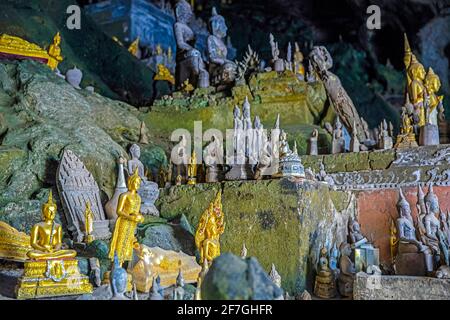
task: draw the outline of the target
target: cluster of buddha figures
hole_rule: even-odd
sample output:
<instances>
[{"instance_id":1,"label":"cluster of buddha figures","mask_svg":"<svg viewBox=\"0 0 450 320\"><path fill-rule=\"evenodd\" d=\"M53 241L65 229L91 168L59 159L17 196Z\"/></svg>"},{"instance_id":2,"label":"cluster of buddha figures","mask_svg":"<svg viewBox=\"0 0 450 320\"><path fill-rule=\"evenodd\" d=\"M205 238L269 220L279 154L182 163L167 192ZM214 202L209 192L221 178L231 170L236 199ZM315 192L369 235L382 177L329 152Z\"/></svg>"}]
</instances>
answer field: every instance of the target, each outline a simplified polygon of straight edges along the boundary
<instances>
[{"instance_id":1,"label":"cluster of buddha figures","mask_svg":"<svg viewBox=\"0 0 450 320\"><path fill-rule=\"evenodd\" d=\"M415 54L413 54L405 33L404 39L405 51L404 58L404 62L406 70L406 101L402 111L402 117L401 133L398 137L396 147L412 147L417 146L417 140L419 145L439 145L439 120L444 121L444 113L443 96L438 95L441 85L440 80L431 67L426 70L424 66L420 63Z\"/></svg>"},{"instance_id":2,"label":"cluster of buddha figures","mask_svg":"<svg viewBox=\"0 0 450 320\"><path fill-rule=\"evenodd\" d=\"M213 8L211 17L209 20L209 30L210 34L207 40L207 66L200 51L195 48L196 36L192 29L189 27L189 23L194 16L191 5L186 0L179 0L175 7L176 22L174 26L174 30L177 48L176 61L176 81L178 88L188 83L195 87L204 88L209 87L210 83L217 86L222 85L226 86L234 83L237 68L235 63L227 59L228 50L224 40L227 35L227 27L224 18Z\"/></svg>"},{"instance_id":3,"label":"cluster of buddha figures","mask_svg":"<svg viewBox=\"0 0 450 320\"><path fill-rule=\"evenodd\" d=\"M227 146L228 153L224 154L224 145L216 133L211 134L210 141L202 151L201 161L195 150L190 154L188 139L185 135L181 135L179 143L173 148L172 163L167 173L161 168L159 177L160 187L174 184L179 185L186 183L192 185L199 183L212 183L227 180L260 180L264 178L274 178L289 177L299 179L308 179L300 158L295 140L292 150L287 140L287 133L280 129L280 116L278 115L272 130L266 132L257 114L252 121L251 110L251 104L246 96L242 108L236 105L233 111L233 135L229 137L230 146ZM315 178L315 174L311 172L310 177Z\"/></svg>"},{"instance_id":4,"label":"cluster of buddha figures","mask_svg":"<svg viewBox=\"0 0 450 320\"><path fill-rule=\"evenodd\" d=\"M391 231L391 253L395 268L395 274L417 276L439 276L443 270L448 268L449 264L450 228L449 229L450 218L448 214L443 212L440 207L438 198L434 192L432 184L430 185L426 197L420 185L418 188L417 201L417 215L414 221L412 214L411 208L401 189L399 191L399 200L397 204L399 215L395 226Z\"/></svg>"},{"instance_id":5,"label":"cluster of buddha figures","mask_svg":"<svg viewBox=\"0 0 450 320\"><path fill-rule=\"evenodd\" d=\"M348 237L347 241L343 241L339 245L335 242L331 245L323 245L320 250L316 271L314 287L314 294L318 297L325 299L335 298L339 294L343 297L351 298L353 295L353 286L356 275L360 270L369 274L380 275L381 271L379 267L379 250L372 245L366 237L362 234L360 225L356 218L350 218L348 222Z\"/></svg>"}]
</instances>

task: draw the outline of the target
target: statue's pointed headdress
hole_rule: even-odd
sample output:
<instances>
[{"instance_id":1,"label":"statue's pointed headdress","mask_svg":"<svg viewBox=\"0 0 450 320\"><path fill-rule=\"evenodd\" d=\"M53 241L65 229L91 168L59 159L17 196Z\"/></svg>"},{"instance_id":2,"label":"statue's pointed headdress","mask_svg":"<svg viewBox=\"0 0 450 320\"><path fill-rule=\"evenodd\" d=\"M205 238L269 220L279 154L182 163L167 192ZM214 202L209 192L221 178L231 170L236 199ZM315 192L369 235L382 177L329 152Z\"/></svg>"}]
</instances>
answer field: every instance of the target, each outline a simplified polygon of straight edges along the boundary
<instances>
[{"instance_id":1,"label":"statue's pointed headdress","mask_svg":"<svg viewBox=\"0 0 450 320\"><path fill-rule=\"evenodd\" d=\"M410 207L410 206L403 193L401 187L399 190L399 200L397 204L397 207L400 208L406 207Z\"/></svg>"}]
</instances>

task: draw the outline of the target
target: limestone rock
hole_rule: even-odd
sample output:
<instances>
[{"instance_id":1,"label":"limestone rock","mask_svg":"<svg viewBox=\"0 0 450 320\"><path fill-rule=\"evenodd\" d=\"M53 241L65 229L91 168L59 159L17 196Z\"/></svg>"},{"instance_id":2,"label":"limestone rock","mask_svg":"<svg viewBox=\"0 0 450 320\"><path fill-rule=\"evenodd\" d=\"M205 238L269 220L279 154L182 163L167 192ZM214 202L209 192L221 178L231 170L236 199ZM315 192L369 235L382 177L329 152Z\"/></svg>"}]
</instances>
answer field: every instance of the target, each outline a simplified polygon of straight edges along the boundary
<instances>
[{"instance_id":1,"label":"limestone rock","mask_svg":"<svg viewBox=\"0 0 450 320\"><path fill-rule=\"evenodd\" d=\"M230 253L224 253L213 261L213 263L205 277L202 287L202 299L209 300L272 300L283 295L283 291L271 281L264 270L256 259L252 257L244 260Z\"/></svg>"}]
</instances>

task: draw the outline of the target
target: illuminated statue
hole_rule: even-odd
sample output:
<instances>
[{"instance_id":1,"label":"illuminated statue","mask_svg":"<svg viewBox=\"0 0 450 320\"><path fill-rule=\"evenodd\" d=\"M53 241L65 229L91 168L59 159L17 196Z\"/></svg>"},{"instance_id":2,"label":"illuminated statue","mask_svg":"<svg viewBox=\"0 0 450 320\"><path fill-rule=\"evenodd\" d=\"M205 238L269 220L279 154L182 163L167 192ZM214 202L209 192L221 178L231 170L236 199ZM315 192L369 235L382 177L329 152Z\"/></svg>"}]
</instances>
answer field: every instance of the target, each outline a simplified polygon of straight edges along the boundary
<instances>
[{"instance_id":1,"label":"illuminated statue","mask_svg":"<svg viewBox=\"0 0 450 320\"><path fill-rule=\"evenodd\" d=\"M187 184L192 185L196 184L197 180L197 170L198 166L197 163L197 159L195 151L193 151L190 159L190 163L188 165L188 180Z\"/></svg>"},{"instance_id":2,"label":"illuminated statue","mask_svg":"<svg viewBox=\"0 0 450 320\"><path fill-rule=\"evenodd\" d=\"M225 228L224 215L222 210L221 195L221 191L219 191L215 199L204 212L201 217L199 223L195 236L195 241L197 249L200 251L200 261L202 262L206 259L209 264L217 257L220 255L220 243L219 239L221 234L223 234Z\"/></svg>"},{"instance_id":3,"label":"illuminated statue","mask_svg":"<svg viewBox=\"0 0 450 320\"><path fill-rule=\"evenodd\" d=\"M30 242L32 250L28 251L27 255L29 259L25 261L23 275L19 280L17 285L16 292L18 299L28 299L60 296L75 295L87 293L92 293L92 286L89 281L88 277L80 273L76 256L76 251L62 248L62 226L54 222L57 211L57 207L52 198L52 193L50 192L48 200L42 207L43 222L34 225L31 231Z\"/></svg>"},{"instance_id":4,"label":"illuminated statue","mask_svg":"<svg viewBox=\"0 0 450 320\"><path fill-rule=\"evenodd\" d=\"M122 265L124 261L129 261L132 259L133 249L137 242L135 238L135 233L138 223L144 222L144 218L140 212L141 199L137 191L139 190L141 182L137 169L135 169L134 174L128 178L128 191L122 194L119 199L117 210L118 219L117 219L113 235L110 246L109 257L112 261L114 259L114 255L117 254L119 264Z\"/></svg>"},{"instance_id":5,"label":"illuminated statue","mask_svg":"<svg viewBox=\"0 0 450 320\"><path fill-rule=\"evenodd\" d=\"M59 63L63 61L63 59L61 55L61 50L60 46L61 42L61 37L59 31L55 36L53 40L53 43L49 46L48 53L50 57L48 60L47 64L52 70L56 69Z\"/></svg>"},{"instance_id":6,"label":"illuminated statue","mask_svg":"<svg viewBox=\"0 0 450 320\"><path fill-rule=\"evenodd\" d=\"M414 132L413 123L411 117L410 112L413 107L409 100L409 94L406 95L406 100L405 105L402 107L401 122L402 120L400 133L397 137L397 140L394 148L398 149L409 148L418 146Z\"/></svg>"},{"instance_id":7,"label":"illuminated statue","mask_svg":"<svg viewBox=\"0 0 450 320\"><path fill-rule=\"evenodd\" d=\"M437 93L441 87L441 83L439 78L434 72L432 68L430 67L425 78L424 85L427 91L427 95L429 100L429 109L425 111L427 115L427 123L438 126L438 120L444 120L443 96L438 96ZM439 112L439 117L437 116Z\"/></svg>"},{"instance_id":8,"label":"illuminated statue","mask_svg":"<svg viewBox=\"0 0 450 320\"><path fill-rule=\"evenodd\" d=\"M91 206L89 200L86 204L85 217L85 241L86 243L90 243L94 240L95 240L94 236L92 235L93 229L93 225L94 215L91 209Z\"/></svg>"},{"instance_id":9,"label":"illuminated statue","mask_svg":"<svg viewBox=\"0 0 450 320\"><path fill-rule=\"evenodd\" d=\"M37 260L55 259L74 258L76 255L76 251L72 250L66 250L62 249L62 226L54 222L55 216L57 212L57 207L52 198L52 192L50 192L47 203L42 206L42 213L44 221L33 226L31 230L31 237L30 242L33 249L27 254L30 259Z\"/></svg>"},{"instance_id":10,"label":"illuminated statue","mask_svg":"<svg viewBox=\"0 0 450 320\"><path fill-rule=\"evenodd\" d=\"M408 89L408 93L412 103L414 107L415 112L418 116L419 120L418 125L420 128L426 124L424 104L424 98L425 88L423 83L425 79L426 74L425 69L421 63L417 59L415 55L412 55L411 59L411 63L408 69L408 75L411 82Z\"/></svg>"}]
</instances>

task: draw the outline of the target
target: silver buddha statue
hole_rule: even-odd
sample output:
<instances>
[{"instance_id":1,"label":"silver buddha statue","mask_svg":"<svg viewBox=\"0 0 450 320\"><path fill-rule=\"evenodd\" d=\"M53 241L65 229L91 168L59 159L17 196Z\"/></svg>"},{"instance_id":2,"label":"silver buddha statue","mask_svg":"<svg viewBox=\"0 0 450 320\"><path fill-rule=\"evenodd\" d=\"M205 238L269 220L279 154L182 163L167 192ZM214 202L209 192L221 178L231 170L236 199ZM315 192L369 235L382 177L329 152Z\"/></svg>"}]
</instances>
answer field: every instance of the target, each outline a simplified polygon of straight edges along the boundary
<instances>
[{"instance_id":1,"label":"silver buddha statue","mask_svg":"<svg viewBox=\"0 0 450 320\"><path fill-rule=\"evenodd\" d=\"M195 48L196 37L194 31L188 26L194 15L191 6L186 0L179 0L175 8L176 22L174 26L174 31L177 48L176 61L176 77L177 87L181 87L184 84L186 80L195 87L209 87L209 75L205 67L200 51Z\"/></svg>"},{"instance_id":2,"label":"silver buddha statue","mask_svg":"<svg viewBox=\"0 0 450 320\"><path fill-rule=\"evenodd\" d=\"M214 6L212 10L212 15L209 21L209 28L210 34L207 40L207 50L209 61L209 72L211 76L213 84L217 86L228 86L233 84L236 78L237 66L235 63L227 59L228 51L227 46L224 42L225 37L226 39L228 29L224 17L218 14L216 9Z\"/></svg>"},{"instance_id":3,"label":"silver buddha statue","mask_svg":"<svg viewBox=\"0 0 450 320\"><path fill-rule=\"evenodd\" d=\"M431 250L416 238L416 229L411 214L411 209L409 203L405 198L401 189L399 191L399 200L397 204L397 208L399 212L399 217L396 222L399 240L396 260L396 268L397 274L410 275L425 275L426 272L433 272L433 262ZM425 268L420 267L422 264Z\"/></svg>"}]
</instances>

